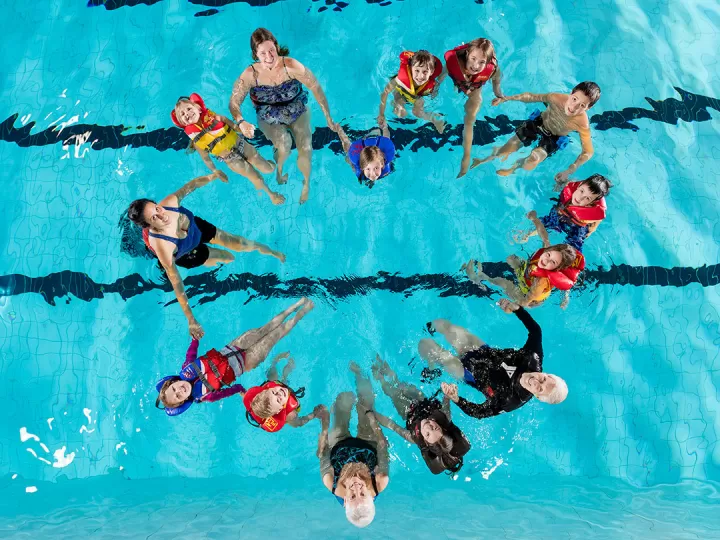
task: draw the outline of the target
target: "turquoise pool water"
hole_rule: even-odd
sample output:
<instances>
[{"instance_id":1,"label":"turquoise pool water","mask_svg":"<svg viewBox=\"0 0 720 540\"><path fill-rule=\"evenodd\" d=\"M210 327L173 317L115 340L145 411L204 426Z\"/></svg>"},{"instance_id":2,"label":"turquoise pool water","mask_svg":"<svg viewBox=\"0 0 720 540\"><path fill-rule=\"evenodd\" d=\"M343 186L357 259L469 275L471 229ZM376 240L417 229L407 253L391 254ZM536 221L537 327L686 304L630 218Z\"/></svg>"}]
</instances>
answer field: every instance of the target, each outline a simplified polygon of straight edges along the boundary
<instances>
[{"instance_id":1,"label":"turquoise pool water","mask_svg":"<svg viewBox=\"0 0 720 540\"><path fill-rule=\"evenodd\" d=\"M4 168L5 195L0 199L0 340L4 421L0 423L0 529L3 537L260 538L272 532L300 537L477 538L501 534L523 538L720 538L716 506L720 466L718 411L720 315L717 281L720 82L714 53L720 44L720 10L715 2L500 2L407 0L188 2L167 0L145 4L39 3L27 8L3 1L0 155ZM604 94L592 113L595 155L578 176L599 172L613 179L608 218L586 245L587 277L563 313L556 297L533 313L545 332L545 368L566 378L570 397L557 408L533 402L518 411L479 423L456 409L454 417L474 445L458 478L430 476L415 451L391 433L391 486L378 500L377 519L366 531L353 528L320 483L315 452L317 425L267 436L248 427L240 400L231 399L170 420L154 409L156 380L175 369L189 343L184 317L153 263L123 247L119 220L131 199L168 193L206 170L169 121L169 112L177 97L195 91L224 113L233 82L250 61L249 35L257 26L268 26L321 81L336 120L357 131L373 128L379 95L402 50L425 48L438 55L461 42L485 35L495 43L506 92L568 90L580 80L597 80ZM463 101L446 80L431 108L445 114L450 124L443 137L421 123L389 122L399 151L395 174L371 190L358 186L311 97L316 151L310 201L299 207L301 182L294 155L288 163L287 205L274 207L238 175L194 193L187 205L219 226L270 244L288 255L286 264L251 253L214 272L191 271L186 283L195 312L207 331L202 346L217 347L269 319L299 296L310 295L318 306L276 349L292 351L298 366L292 382L307 389L306 403L330 403L337 393L354 387L347 365L353 359L367 370L378 352L404 377L421 385L417 345L428 321L442 316L469 328L494 346L520 346L522 328L467 282L457 270L470 257L497 263L522 248L508 242L529 209L549 210L553 174L572 162L579 142L530 173L500 179L490 164L457 181ZM516 102L491 108L489 87L476 129L474 156L510 134L509 121L525 119L530 107ZM390 401L381 394L377 409L390 412ZM262 382L260 370L243 382ZM270 146L257 146L269 158Z\"/></svg>"}]
</instances>

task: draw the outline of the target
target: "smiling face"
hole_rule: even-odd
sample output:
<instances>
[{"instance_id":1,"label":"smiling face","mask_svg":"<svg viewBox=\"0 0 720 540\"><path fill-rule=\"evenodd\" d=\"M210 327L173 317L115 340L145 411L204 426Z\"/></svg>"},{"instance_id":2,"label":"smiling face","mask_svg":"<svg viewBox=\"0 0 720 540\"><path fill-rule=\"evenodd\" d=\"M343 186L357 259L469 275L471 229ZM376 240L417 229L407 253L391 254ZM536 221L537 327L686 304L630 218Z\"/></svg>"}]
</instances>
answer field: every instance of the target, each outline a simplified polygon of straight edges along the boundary
<instances>
[{"instance_id":1,"label":"smiling face","mask_svg":"<svg viewBox=\"0 0 720 540\"><path fill-rule=\"evenodd\" d=\"M575 116L586 112L590 106L590 98L583 92L578 90L572 93L565 104L565 114L569 116Z\"/></svg>"},{"instance_id":2,"label":"smiling face","mask_svg":"<svg viewBox=\"0 0 720 540\"><path fill-rule=\"evenodd\" d=\"M344 499L346 505L350 505L352 506L362 504L368 499L373 499L364 480L359 476L352 476L345 481L346 493Z\"/></svg>"},{"instance_id":3,"label":"smiling face","mask_svg":"<svg viewBox=\"0 0 720 540\"><path fill-rule=\"evenodd\" d=\"M147 203L142 213L144 221L148 224L150 228L157 229L161 229L170 222L170 215L161 205L154 203Z\"/></svg>"},{"instance_id":4,"label":"smiling face","mask_svg":"<svg viewBox=\"0 0 720 540\"><path fill-rule=\"evenodd\" d=\"M277 49L274 42L270 40L267 40L260 43L255 50L255 54L260 64L269 69L274 68L278 62L279 57Z\"/></svg>"},{"instance_id":5,"label":"smiling face","mask_svg":"<svg viewBox=\"0 0 720 540\"><path fill-rule=\"evenodd\" d=\"M466 59L465 71L472 76L476 75L485 69L488 64L486 54L481 49L477 48L468 49Z\"/></svg>"},{"instance_id":6,"label":"smiling face","mask_svg":"<svg viewBox=\"0 0 720 540\"><path fill-rule=\"evenodd\" d=\"M431 419L425 419L421 421L421 432L422 436L426 443L432 445L438 442L442 438L443 434L442 428L435 421Z\"/></svg>"},{"instance_id":7,"label":"smiling face","mask_svg":"<svg viewBox=\"0 0 720 540\"><path fill-rule=\"evenodd\" d=\"M588 207L592 205L600 196L592 192L587 185L581 184L576 190L573 194L571 198L571 205L576 206L581 206Z\"/></svg>"},{"instance_id":8,"label":"smiling face","mask_svg":"<svg viewBox=\"0 0 720 540\"><path fill-rule=\"evenodd\" d=\"M538 267L545 270L551 271L555 270L559 267L562 262L562 256L560 252L547 250L542 253L538 262Z\"/></svg>"},{"instance_id":9,"label":"smiling face","mask_svg":"<svg viewBox=\"0 0 720 540\"><path fill-rule=\"evenodd\" d=\"M385 164L383 160L379 159L375 159L367 164L363 169L363 174L368 180L375 181L379 179Z\"/></svg>"},{"instance_id":10,"label":"smiling face","mask_svg":"<svg viewBox=\"0 0 720 540\"><path fill-rule=\"evenodd\" d=\"M198 104L188 101L183 101L177 105L175 109L175 115L179 123L185 126L197 123L200 118L201 110Z\"/></svg>"},{"instance_id":11,"label":"smiling face","mask_svg":"<svg viewBox=\"0 0 720 540\"><path fill-rule=\"evenodd\" d=\"M524 373L521 379L521 385L527 390L537 397L542 397L547 396L555 390L556 384L554 379L543 373Z\"/></svg>"},{"instance_id":12,"label":"smiling face","mask_svg":"<svg viewBox=\"0 0 720 540\"><path fill-rule=\"evenodd\" d=\"M165 391L163 395L163 403L168 407L177 407L186 401L191 396L192 386L188 381L179 380L172 383Z\"/></svg>"},{"instance_id":13,"label":"smiling face","mask_svg":"<svg viewBox=\"0 0 720 540\"><path fill-rule=\"evenodd\" d=\"M420 64L411 66L411 73L413 81L416 86L421 86L429 80L431 75L434 70L434 66L427 64Z\"/></svg>"},{"instance_id":14,"label":"smiling face","mask_svg":"<svg viewBox=\"0 0 720 540\"><path fill-rule=\"evenodd\" d=\"M287 403L288 402L289 394L288 390L284 387L274 387L264 392L269 392L269 398L268 409L271 413L271 417L283 410Z\"/></svg>"}]
</instances>

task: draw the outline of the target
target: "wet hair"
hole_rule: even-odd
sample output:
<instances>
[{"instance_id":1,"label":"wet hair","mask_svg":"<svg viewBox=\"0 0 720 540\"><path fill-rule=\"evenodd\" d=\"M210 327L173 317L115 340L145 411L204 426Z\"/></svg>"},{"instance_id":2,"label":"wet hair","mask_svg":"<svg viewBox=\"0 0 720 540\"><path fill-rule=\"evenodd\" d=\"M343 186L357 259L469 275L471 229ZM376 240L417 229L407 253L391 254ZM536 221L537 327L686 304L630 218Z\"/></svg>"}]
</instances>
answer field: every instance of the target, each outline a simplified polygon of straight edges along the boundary
<instances>
[{"instance_id":1,"label":"wet hair","mask_svg":"<svg viewBox=\"0 0 720 540\"><path fill-rule=\"evenodd\" d=\"M471 50L479 50L484 56L487 62L487 63L491 63L497 66L497 59L495 53L494 47L491 41L485 38L478 38L468 43L465 51L466 55L470 53Z\"/></svg>"},{"instance_id":2,"label":"wet hair","mask_svg":"<svg viewBox=\"0 0 720 540\"><path fill-rule=\"evenodd\" d=\"M178 109L180 105L187 103L195 106L199 106L188 98L190 97L182 96L177 101L175 105L174 109L176 116L177 122L182 124L182 121L180 120L179 113Z\"/></svg>"},{"instance_id":3,"label":"wet hair","mask_svg":"<svg viewBox=\"0 0 720 540\"><path fill-rule=\"evenodd\" d=\"M271 402L273 396L270 389L266 389L256 395L251 403L251 409L257 416L264 419L272 417L275 414L272 409Z\"/></svg>"},{"instance_id":4,"label":"wet hair","mask_svg":"<svg viewBox=\"0 0 720 540\"><path fill-rule=\"evenodd\" d=\"M542 402L550 404L558 404L565 400L568 394L568 390L567 383L561 378L555 375L549 374L545 374L555 382L555 386L552 392L545 396L535 396Z\"/></svg>"},{"instance_id":5,"label":"wet hair","mask_svg":"<svg viewBox=\"0 0 720 540\"><path fill-rule=\"evenodd\" d=\"M268 30L264 28L258 28L251 34L250 43L252 55L252 58L257 61L258 59L256 52L259 45L266 41L272 41L276 48L278 56L284 57L289 55L289 49L284 46L280 46L274 35Z\"/></svg>"},{"instance_id":6,"label":"wet hair","mask_svg":"<svg viewBox=\"0 0 720 540\"><path fill-rule=\"evenodd\" d=\"M588 109L592 107L599 100L601 96L601 91L599 86L594 82L589 81L585 81L580 83L573 88L572 93L574 93L577 91L584 93L589 99Z\"/></svg>"},{"instance_id":7,"label":"wet hair","mask_svg":"<svg viewBox=\"0 0 720 540\"><path fill-rule=\"evenodd\" d=\"M366 488L370 491L374 491L372 484L372 478L369 469L366 464L358 462L351 462L344 466L341 471L338 480L338 484L345 485L345 481L353 476L357 476L363 480L366 485Z\"/></svg>"},{"instance_id":8,"label":"wet hair","mask_svg":"<svg viewBox=\"0 0 720 540\"><path fill-rule=\"evenodd\" d=\"M127 212L128 219L141 228L146 228L150 226L145 220L143 213L147 204L156 204L155 201L146 198L142 198L133 201L129 206Z\"/></svg>"},{"instance_id":9,"label":"wet hair","mask_svg":"<svg viewBox=\"0 0 720 540\"><path fill-rule=\"evenodd\" d=\"M167 380L160 389L156 404L160 402L166 407L179 407L187 401L193 399L191 394L184 402L180 403L173 403L168 401L165 394L169 387L174 383L182 379L176 376L175 378Z\"/></svg>"},{"instance_id":10,"label":"wet hair","mask_svg":"<svg viewBox=\"0 0 720 540\"><path fill-rule=\"evenodd\" d=\"M568 268L574 263L577 257L577 253L576 249L571 246L567 244L556 244L558 245L549 246L545 251L554 251L560 253L561 257L561 261L559 265L555 270L558 271Z\"/></svg>"},{"instance_id":11,"label":"wet hair","mask_svg":"<svg viewBox=\"0 0 720 540\"><path fill-rule=\"evenodd\" d=\"M444 434L435 444L428 444L420 433L415 432L413 439L420 449L423 458L432 473L437 474L443 472L456 473L463 465L463 456L470 450L470 445L461 430L449 420L443 411L439 409L441 403L432 398L426 406L435 409L423 418L434 420Z\"/></svg>"},{"instance_id":12,"label":"wet hair","mask_svg":"<svg viewBox=\"0 0 720 540\"><path fill-rule=\"evenodd\" d=\"M599 197L604 197L608 195L610 189L613 185L607 178L600 174L594 174L581 182L581 185L585 185L591 192Z\"/></svg>"},{"instance_id":13,"label":"wet hair","mask_svg":"<svg viewBox=\"0 0 720 540\"><path fill-rule=\"evenodd\" d=\"M425 50L419 50L413 54L413 56L409 59L408 63L410 67L419 66L428 66L431 70L435 68L435 59L432 54Z\"/></svg>"},{"instance_id":14,"label":"wet hair","mask_svg":"<svg viewBox=\"0 0 720 540\"><path fill-rule=\"evenodd\" d=\"M356 504L350 505L351 504L345 505L345 510L348 521L358 528L364 528L371 524L375 516L375 505L373 499L368 500L364 500Z\"/></svg>"},{"instance_id":15,"label":"wet hair","mask_svg":"<svg viewBox=\"0 0 720 540\"><path fill-rule=\"evenodd\" d=\"M365 146L360 153L359 165L362 172L368 164L379 159L383 164L383 168L385 164L385 155L381 149L377 146Z\"/></svg>"}]
</instances>

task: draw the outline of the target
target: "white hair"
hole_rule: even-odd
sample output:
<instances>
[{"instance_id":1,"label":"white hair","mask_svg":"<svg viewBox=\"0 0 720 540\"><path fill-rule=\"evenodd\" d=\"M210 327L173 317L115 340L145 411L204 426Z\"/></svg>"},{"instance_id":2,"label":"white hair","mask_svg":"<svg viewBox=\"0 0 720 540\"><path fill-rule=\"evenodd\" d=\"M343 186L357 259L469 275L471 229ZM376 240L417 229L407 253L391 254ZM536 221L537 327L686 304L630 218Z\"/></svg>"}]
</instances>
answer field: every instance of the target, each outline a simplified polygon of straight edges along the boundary
<instances>
[{"instance_id":1,"label":"white hair","mask_svg":"<svg viewBox=\"0 0 720 540\"><path fill-rule=\"evenodd\" d=\"M362 528L367 527L374 520L375 514L375 507L373 499L370 497L367 498L356 503L345 502L345 510L348 521L357 527Z\"/></svg>"},{"instance_id":2,"label":"white hair","mask_svg":"<svg viewBox=\"0 0 720 540\"><path fill-rule=\"evenodd\" d=\"M567 398L568 392L568 388L566 382L561 378L555 375L550 374L546 374L548 378L551 378L554 382L554 387L552 391L545 395L538 395L537 398L544 403L553 404L557 404L562 402Z\"/></svg>"}]
</instances>

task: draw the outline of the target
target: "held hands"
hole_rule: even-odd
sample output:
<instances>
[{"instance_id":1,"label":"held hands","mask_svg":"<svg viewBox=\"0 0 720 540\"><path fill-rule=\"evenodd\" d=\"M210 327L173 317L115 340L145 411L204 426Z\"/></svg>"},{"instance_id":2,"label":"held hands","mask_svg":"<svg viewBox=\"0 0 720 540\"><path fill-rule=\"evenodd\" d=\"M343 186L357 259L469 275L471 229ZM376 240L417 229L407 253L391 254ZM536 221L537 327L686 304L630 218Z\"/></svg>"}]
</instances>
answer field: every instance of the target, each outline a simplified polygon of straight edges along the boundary
<instances>
[{"instance_id":1,"label":"held hands","mask_svg":"<svg viewBox=\"0 0 720 540\"><path fill-rule=\"evenodd\" d=\"M457 404L459 400L458 387L456 384L450 384L443 382L441 385L441 391L451 400Z\"/></svg>"},{"instance_id":2,"label":"held hands","mask_svg":"<svg viewBox=\"0 0 720 540\"><path fill-rule=\"evenodd\" d=\"M331 117L327 117L326 119L327 123L329 129L334 132L337 133L339 128L340 128L339 124L333 121Z\"/></svg>"},{"instance_id":3,"label":"held hands","mask_svg":"<svg viewBox=\"0 0 720 540\"><path fill-rule=\"evenodd\" d=\"M503 298L503 299L499 300L497 304L504 312L509 314L518 310L520 306L517 304L507 299Z\"/></svg>"},{"instance_id":4,"label":"held hands","mask_svg":"<svg viewBox=\"0 0 720 540\"><path fill-rule=\"evenodd\" d=\"M236 128L240 130L240 131L246 138L251 139L254 137L256 126L246 121L242 121L240 124L236 124Z\"/></svg>"},{"instance_id":5,"label":"held hands","mask_svg":"<svg viewBox=\"0 0 720 540\"><path fill-rule=\"evenodd\" d=\"M211 176L212 179L218 179L225 183L228 183L228 178L227 174L222 171L218 170L216 170Z\"/></svg>"},{"instance_id":6,"label":"held hands","mask_svg":"<svg viewBox=\"0 0 720 540\"><path fill-rule=\"evenodd\" d=\"M201 325L194 319L189 320L189 332L191 336L195 339L201 339L204 335L204 331Z\"/></svg>"},{"instance_id":7,"label":"held hands","mask_svg":"<svg viewBox=\"0 0 720 540\"><path fill-rule=\"evenodd\" d=\"M500 97L497 97L492 100L491 105L493 106L497 106L507 101L507 98L504 96Z\"/></svg>"},{"instance_id":8,"label":"held hands","mask_svg":"<svg viewBox=\"0 0 720 540\"><path fill-rule=\"evenodd\" d=\"M387 123L386 119L384 115L381 114L377 116L377 123L380 128L383 129L387 127Z\"/></svg>"},{"instance_id":9,"label":"held hands","mask_svg":"<svg viewBox=\"0 0 720 540\"><path fill-rule=\"evenodd\" d=\"M537 212L534 210L531 211L526 214L526 216L527 218L534 221L535 220L537 219Z\"/></svg>"}]
</instances>

